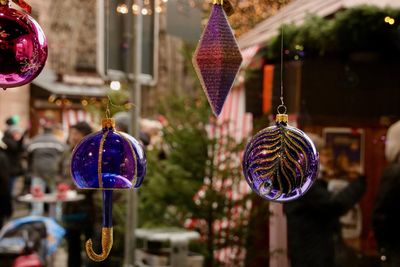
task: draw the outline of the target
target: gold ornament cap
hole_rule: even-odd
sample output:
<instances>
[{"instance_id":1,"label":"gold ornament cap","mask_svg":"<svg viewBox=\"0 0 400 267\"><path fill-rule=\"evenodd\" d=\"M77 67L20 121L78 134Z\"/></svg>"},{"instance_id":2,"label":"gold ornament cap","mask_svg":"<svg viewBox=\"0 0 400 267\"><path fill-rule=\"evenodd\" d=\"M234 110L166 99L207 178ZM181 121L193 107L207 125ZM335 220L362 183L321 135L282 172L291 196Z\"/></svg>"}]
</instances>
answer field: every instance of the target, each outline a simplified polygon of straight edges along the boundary
<instances>
[{"instance_id":1,"label":"gold ornament cap","mask_svg":"<svg viewBox=\"0 0 400 267\"><path fill-rule=\"evenodd\" d=\"M224 0L213 0L213 4L216 5L223 5L224 4Z\"/></svg>"},{"instance_id":2,"label":"gold ornament cap","mask_svg":"<svg viewBox=\"0 0 400 267\"><path fill-rule=\"evenodd\" d=\"M276 122L281 123L288 123L288 115L286 114L277 114L276 117Z\"/></svg>"},{"instance_id":3,"label":"gold ornament cap","mask_svg":"<svg viewBox=\"0 0 400 267\"><path fill-rule=\"evenodd\" d=\"M9 0L0 0L0 5L8 5L9 4Z\"/></svg>"},{"instance_id":4,"label":"gold ornament cap","mask_svg":"<svg viewBox=\"0 0 400 267\"><path fill-rule=\"evenodd\" d=\"M106 118L102 119L102 128L115 128L115 120L111 118Z\"/></svg>"},{"instance_id":5,"label":"gold ornament cap","mask_svg":"<svg viewBox=\"0 0 400 267\"><path fill-rule=\"evenodd\" d=\"M215 5L221 5L223 8L225 12L228 17L234 14L235 11L233 6L229 0L214 0L213 3Z\"/></svg>"}]
</instances>

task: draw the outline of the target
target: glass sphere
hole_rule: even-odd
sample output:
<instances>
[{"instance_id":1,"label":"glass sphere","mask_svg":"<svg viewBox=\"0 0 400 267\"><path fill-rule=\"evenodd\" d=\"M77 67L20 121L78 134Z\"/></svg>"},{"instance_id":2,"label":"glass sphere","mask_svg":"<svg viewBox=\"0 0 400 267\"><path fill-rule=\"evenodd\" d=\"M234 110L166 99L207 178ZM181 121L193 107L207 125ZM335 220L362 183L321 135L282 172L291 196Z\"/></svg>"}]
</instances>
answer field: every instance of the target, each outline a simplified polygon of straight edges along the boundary
<instances>
[{"instance_id":1,"label":"glass sphere","mask_svg":"<svg viewBox=\"0 0 400 267\"><path fill-rule=\"evenodd\" d=\"M294 200L305 194L312 185L317 176L319 165L319 156L313 143L305 133L298 129L287 125L287 122L277 122L275 126L272 126L262 130L251 139L246 148L243 161L243 169L246 180L254 192L266 199L278 202L284 202Z\"/></svg>"},{"instance_id":2,"label":"glass sphere","mask_svg":"<svg viewBox=\"0 0 400 267\"><path fill-rule=\"evenodd\" d=\"M125 133L117 132L112 128L103 128L103 130L92 134L83 139L76 147L73 152L71 162L71 175L77 187L84 189L125 189L136 188L140 186L146 173L146 157L143 148L135 138Z\"/></svg>"},{"instance_id":3,"label":"glass sphere","mask_svg":"<svg viewBox=\"0 0 400 267\"><path fill-rule=\"evenodd\" d=\"M0 88L5 88L21 86L30 82L39 75L45 65L48 53L47 46L47 40L39 24L29 15L21 11L11 8L6 5L0 5Z\"/></svg>"}]
</instances>

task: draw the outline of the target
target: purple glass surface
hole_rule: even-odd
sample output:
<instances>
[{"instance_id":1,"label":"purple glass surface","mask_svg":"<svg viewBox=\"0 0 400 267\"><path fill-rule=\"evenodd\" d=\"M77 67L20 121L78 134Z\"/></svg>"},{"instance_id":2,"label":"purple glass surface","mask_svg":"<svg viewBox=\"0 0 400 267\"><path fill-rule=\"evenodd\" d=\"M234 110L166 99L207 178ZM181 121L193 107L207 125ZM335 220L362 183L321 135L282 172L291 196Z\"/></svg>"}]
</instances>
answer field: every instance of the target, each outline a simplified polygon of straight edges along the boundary
<instances>
[{"instance_id":1,"label":"purple glass surface","mask_svg":"<svg viewBox=\"0 0 400 267\"><path fill-rule=\"evenodd\" d=\"M111 127L90 135L81 141L74 150L71 162L71 174L78 188L89 189L128 189L140 186L146 173L146 158L142 146L132 137L124 133L116 132ZM101 185L99 181L98 173L99 159L100 143L105 132L108 132L103 144L103 150L101 164Z\"/></svg>"},{"instance_id":2,"label":"purple glass surface","mask_svg":"<svg viewBox=\"0 0 400 267\"><path fill-rule=\"evenodd\" d=\"M24 12L10 8L6 5L0 5L0 88L5 88L21 86L30 82L37 77L45 65L47 58L47 43L46 38L40 26L34 19Z\"/></svg>"},{"instance_id":3,"label":"purple glass surface","mask_svg":"<svg viewBox=\"0 0 400 267\"><path fill-rule=\"evenodd\" d=\"M305 194L312 185L317 176L319 165L319 157L314 145L307 135L299 129L289 126L285 123L279 123L260 131L251 139L246 148L243 161L243 169L246 180L254 192L258 194L262 197L272 201L283 202L294 200Z\"/></svg>"},{"instance_id":4,"label":"purple glass surface","mask_svg":"<svg viewBox=\"0 0 400 267\"><path fill-rule=\"evenodd\" d=\"M193 57L193 64L202 86L214 113L217 117L221 113L223 106L236 77L242 62L242 56L222 6L220 5L214 5L207 25L204 31Z\"/></svg>"}]
</instances>

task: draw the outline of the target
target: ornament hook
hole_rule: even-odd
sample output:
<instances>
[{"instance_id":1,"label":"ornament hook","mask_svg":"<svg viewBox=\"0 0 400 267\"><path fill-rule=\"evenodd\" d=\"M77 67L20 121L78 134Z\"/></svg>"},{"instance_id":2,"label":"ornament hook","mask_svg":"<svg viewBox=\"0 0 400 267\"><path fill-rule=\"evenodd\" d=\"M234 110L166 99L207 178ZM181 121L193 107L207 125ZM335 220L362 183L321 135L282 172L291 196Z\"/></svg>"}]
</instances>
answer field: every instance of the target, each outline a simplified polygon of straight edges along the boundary
<instances>
[{"instance_id":1,"label":"ornament hook","mask_svg":"<svg viewBox=\"0 0 400 267\"><path fill-rule=\"evenodd\" d=\"M280 114L286 114L287 112L287 107L283 104L282 104L278 106L277 109L277 113ZM282 110L283 108L283 112Z\"/></svg>"},{"instance_id":2,"label":"ornament hook","mask_svg":"<svg viewBox=\"0 0 400 267\"><path fill-rule=\"evenodd\" d=\"M110 106L116 108L121 109L121 108L125 110L130 110L132 107L134 105L130 102L126 103L123 105L118 105L114 104L109 94L108 97L107 95L108 100L105 113L106 113L106 118L109 119L111 118L111 113Z\"/></svg>"},{"instance_id":3,"label":"ornament hook","mask_svg":"<svg viewBox=\"0 0 400 267\"><path fill-rule=\"evenodd\" d=\"M224 0L213 0L213 4L216 5L223 5L224 4Z\"/></svg>"},{"instance_id":4,"label":"ornament hook","mask_svg":"<svg viewBox=\"0 0 400 267\"><path fill-rule=\"evenodd\" d=\"M102 231L102 237L101 241L102 245L102 252L101 254L97 254L93 249L93 244L91 239L87 240L86 244L85 244L88 257L92 260L96 262L100 262L105 260L108 256L111 250L113 243L113 229L112 227L108 228L103 226Z\"/></svg>"}]
</instances>

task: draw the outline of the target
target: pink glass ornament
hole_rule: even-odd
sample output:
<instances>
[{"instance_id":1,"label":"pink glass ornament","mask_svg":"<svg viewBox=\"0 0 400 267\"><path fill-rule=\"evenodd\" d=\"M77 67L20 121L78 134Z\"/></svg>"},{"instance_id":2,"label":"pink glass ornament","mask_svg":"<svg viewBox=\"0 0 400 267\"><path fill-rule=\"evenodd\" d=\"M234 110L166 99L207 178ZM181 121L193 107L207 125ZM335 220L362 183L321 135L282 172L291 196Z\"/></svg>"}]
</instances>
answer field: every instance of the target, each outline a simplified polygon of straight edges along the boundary
<instances>
[{"instance_id":1,"label":"pink glass ornament","mask_svg":"<svg viewBox=\"0 0 400 267\"><path fill-rule=\"evenodd\" d=\"M9 7L8 4L0 4L0 88L6 89L7 88L21 86L30 82L37 77L44 67L48 54L47 41L42 29L38 23L29 15L26 13Z\"/></svg>"}]
</instances>

